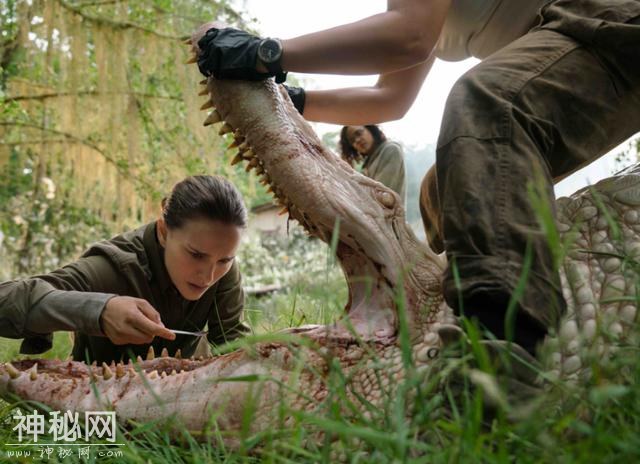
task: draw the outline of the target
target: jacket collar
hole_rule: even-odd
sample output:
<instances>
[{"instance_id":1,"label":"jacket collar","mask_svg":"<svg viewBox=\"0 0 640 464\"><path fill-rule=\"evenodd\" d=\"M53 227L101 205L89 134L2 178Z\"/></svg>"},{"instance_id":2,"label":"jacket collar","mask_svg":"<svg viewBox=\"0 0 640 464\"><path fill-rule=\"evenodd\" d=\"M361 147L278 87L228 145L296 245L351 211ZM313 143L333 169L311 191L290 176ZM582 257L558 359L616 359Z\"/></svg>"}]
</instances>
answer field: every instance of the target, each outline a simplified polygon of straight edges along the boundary
<instances>
[{"instance_id":1,"label":"jacket collar","mask_svg":"<svg viewBox=\"0 0 640 464\"><path fill-rule=\"evenodd\" d=\"M143 245L146 251L150 268L153 276L155 277L162 290L175 289L167 270L164 261L164 249L160 244L157 238L157 223L154 221L146 226L143 236Z\"/></svg>"}]
</instances>

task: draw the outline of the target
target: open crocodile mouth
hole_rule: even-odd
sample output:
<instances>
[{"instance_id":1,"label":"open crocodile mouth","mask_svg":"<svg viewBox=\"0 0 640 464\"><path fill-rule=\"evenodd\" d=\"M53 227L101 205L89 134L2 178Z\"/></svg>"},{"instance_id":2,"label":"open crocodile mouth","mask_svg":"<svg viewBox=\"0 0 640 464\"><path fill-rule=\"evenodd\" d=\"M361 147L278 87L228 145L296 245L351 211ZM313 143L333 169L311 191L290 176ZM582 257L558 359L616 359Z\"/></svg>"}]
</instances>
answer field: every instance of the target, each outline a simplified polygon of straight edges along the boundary
<instances>
[{"instance_id":1,"label":"open crocodile mouth","mask_svg":"<svg viewBox=\"0 0 640 464\"><path fill-rule=\"evenodd\" d=\"M199 93L210 97L201 109L212 109L204 124L222 124L219 135L230 134L235 138L231 146L239 149L231 164L245 162L247 171L253 170L291 219L297 221L310 234L330 244L333 234L338 234L336 253L348 283L349 299L346 305L348 316L342 322L324 329L323 336L330 330L332 336L371 339L391 338L396 334L398 304L404 304L417 309L427 296L438 292L444 261L417 240L405 222L403 206L398 195L383 185L360 174L324 147L314 132L293 106L284 87L278 86L270 79L258 82L219 80L210 78L200 83L206 87Z\"/></svg>"}]
</instances>

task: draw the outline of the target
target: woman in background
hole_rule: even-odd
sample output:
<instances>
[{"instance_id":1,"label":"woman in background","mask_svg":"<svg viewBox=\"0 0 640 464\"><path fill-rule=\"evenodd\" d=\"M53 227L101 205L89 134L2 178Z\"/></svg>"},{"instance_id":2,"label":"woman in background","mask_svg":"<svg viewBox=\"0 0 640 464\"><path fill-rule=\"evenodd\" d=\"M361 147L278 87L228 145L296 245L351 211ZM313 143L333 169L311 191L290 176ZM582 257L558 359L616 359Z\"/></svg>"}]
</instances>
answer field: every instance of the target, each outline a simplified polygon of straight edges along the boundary
<instances>
[{"instance_id":1,"label":"woman in background","mask_svg":"<svg viewBox=\"0 0 640 464\"><path fill-rule=\"evenodd\" d=\"M377 125L367 125L363 126L343 126L340 135L340 148L342 158L353 167L355 163L363 161L362 170L363 174L383 184L398 193L404 205L406 204L406 188L403 150L399 143L387 140L386 136Z\"/></svg>"}]
</instances>

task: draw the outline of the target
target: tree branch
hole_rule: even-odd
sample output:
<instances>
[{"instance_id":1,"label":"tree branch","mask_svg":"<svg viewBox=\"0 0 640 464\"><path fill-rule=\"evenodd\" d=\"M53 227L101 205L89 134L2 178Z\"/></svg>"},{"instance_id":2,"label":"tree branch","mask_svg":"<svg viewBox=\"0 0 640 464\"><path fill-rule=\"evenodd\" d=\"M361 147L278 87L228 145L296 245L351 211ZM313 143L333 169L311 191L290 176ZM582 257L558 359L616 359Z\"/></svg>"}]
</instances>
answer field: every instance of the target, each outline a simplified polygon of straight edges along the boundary
<instances>
[{"instance_id":1,"label":"tree branch","mask_svg":"<svg viewBox=\"0 0 640 464\"><path fill-rule=\"evenodd\" d=\"M138 182L153 191L154 187L147 181L132 175L129 171L125 169L113 158L96 145L88 140L80 138L70 133L47 128L36 124L16 121L0 121L0 126L17 127L22 127L36 129L46 133L49 133L64 137L66 139L79 144L89 147L98 153L108 162L115 166L116 170L125 177L135 182Z\"/></svg>"},{"instance_id":2,"label":"tree branch","mask_svg":"<svg viewBox=\"0 0 640 464\"><path fill-rule=\"evenodd\" d=\"M125 94L143 98L166 99L178 101L182 101L181 97L170 95L160 95L136 92L100 92L96 90L91 90L89 91L65 92L46 93L34 95L28 95L6 96L3 100L8 101L35 100L43 100L53 98L72 96L82 96L121 95Z\"/></svg>"},{"instance_id":3,"label":"tree branch","mask_svg":"<svg viewBox=\"0 0 640 464\"><path fill-rule=\"evenodd\" d=\"M136 29L156 36L162 38L176 41L181 40L181 36L174 36L155 31L156 30L139 25L129 21L123 21L121 22L112 20L105 17L93 15L84 12L81 7L76 6L69 3L64 0L57 0L62 7L66 9L88 21L108 26L114 29Z\"/></svg>"}]
</instances>

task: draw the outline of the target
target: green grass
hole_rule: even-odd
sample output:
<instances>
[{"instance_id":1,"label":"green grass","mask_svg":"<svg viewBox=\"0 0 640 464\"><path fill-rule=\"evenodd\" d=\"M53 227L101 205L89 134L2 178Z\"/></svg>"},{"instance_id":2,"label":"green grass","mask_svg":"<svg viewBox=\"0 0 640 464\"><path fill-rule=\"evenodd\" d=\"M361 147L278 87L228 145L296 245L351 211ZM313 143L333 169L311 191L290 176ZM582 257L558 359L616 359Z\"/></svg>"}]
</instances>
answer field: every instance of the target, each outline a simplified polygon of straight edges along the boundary
<instances>
[{"instance_id":1,"label":"green grass","mask_svg":"<svg viewBox=\"0 0 640 464\"><path fill-rule=\"evenodd\" d=\"M249 431L253 408L249 402L243 416L244 428L237 436L238 447L231 449L224 444L212 418L209 441L202 443L173 423L134 424L120 431L119 441L126 445L111 451L122 452L120 456L98 456L110 448L95 447L89 460L78 458L77 454L61 459L54 453L48 462L117 462L218 463L257 462L280 463L321 462L384 463L388 462L431 463L611 463L640 461L640 373L638 327L633 327L614 356L607 359L592 358L589 365L592 374L589 380L579 383L551 380L544 393L524 403L506 402L505 407L489 414L480 389L467 376L461 387L442 388L452 370L466 372L487 366L486 354L478 345L479 334L473 325L465 325L472 344L468 353L441 364L440 369L425 377L416 371L408 337L408 327L401 307L400 340L405 378L396 388L385 390L383 408L373 408L366 401L349 399L344 393L349 376L335 363L329 364L327 373L328 397L311 411L292 411L287 403L276 405L276 418L294 417L293 423L272 428L254 434ZM302 280L286 292L247 301L247 317L257 334L267 334L286 327L309 323L325 323L339 316L346 300L346 290L340 277L329 273L320 277ZM13 430L15 405L0 403L0 443L15 443L18 437ZM68 334L56 334L53 350L45 354L45 358L66 357L71 347ZM18 358L18 341L0 339L0 361ZM549 216L544 210L541 217L555 247L567 247L556 235ZM0 462L20 462L8 456L8 447L0 445ZM32 455L39 456L38 447L30 447ZM563 250L555 249L556 256L563 256ZM514 300L523 288L519 285Z\"/></svg>"}]
</instances>

